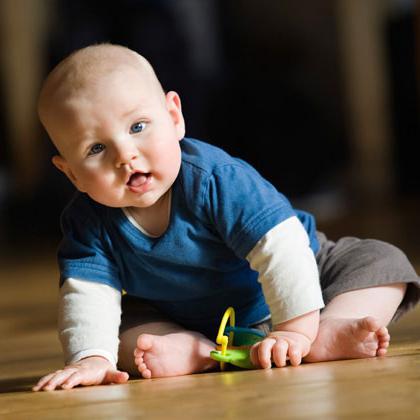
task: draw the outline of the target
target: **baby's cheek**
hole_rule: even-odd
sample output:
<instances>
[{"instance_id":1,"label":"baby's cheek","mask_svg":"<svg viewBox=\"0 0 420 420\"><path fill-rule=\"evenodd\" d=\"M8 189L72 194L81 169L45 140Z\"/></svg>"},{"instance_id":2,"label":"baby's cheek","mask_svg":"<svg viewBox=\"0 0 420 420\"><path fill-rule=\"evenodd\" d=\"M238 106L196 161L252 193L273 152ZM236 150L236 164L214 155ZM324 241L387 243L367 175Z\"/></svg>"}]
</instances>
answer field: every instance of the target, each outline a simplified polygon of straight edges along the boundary
<instances>
[{"instance_id":1,"label":"baby's cheek","mask_svg":"<svg viewBox=\"0 0 420 420\"><path fill-rule=\"evenodd\" d=\"M108 201L118 198L116 195L117 185L114 177L111 177L104 174L103 175L95 173L96 174L90 174L85 180L85 192L95 200L103 204L113 205L113 203L108 203ZM120 181L120 187L122 182Z\"/></svg>"}]
</instances>

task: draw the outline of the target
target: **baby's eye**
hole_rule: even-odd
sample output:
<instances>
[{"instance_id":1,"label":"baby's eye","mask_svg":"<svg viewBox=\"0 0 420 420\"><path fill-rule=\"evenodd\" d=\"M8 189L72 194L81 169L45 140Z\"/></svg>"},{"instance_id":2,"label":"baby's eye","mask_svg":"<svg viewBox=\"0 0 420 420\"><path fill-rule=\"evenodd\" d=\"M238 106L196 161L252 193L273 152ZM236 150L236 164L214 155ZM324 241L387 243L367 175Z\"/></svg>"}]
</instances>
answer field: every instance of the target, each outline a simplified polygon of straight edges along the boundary
<instances>
[{"instance_id":1,"label":"baby's eye","mask_svg":"<svg viewBox=\"0 0 420 420\"><path fill-rule=\"evenodd\" d=\"M134 124L130 127L130 133L138 133L142 132L145 128L146 127L146 123L144 122L138 122Z\"/></svg>"},{"instance_id":2,"label":"baby's eye","mask_svg":"<svg viewBox=\"0 0 420 420\"><path fill-rule=\"evenodd\" d=\"M97 154L102 152L105 148L106 147L102 144L94 144L90 149L88 154L89 156Z\"/></svg>"}]
</instances>

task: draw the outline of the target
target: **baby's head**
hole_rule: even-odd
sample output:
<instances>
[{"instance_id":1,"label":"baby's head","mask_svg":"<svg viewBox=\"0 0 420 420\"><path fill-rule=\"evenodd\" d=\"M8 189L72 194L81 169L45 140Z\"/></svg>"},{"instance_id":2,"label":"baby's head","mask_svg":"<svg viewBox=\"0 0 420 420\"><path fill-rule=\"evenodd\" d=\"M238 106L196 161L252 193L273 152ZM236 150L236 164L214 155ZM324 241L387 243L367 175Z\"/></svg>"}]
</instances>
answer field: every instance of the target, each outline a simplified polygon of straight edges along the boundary
<instances>
[{"instance_id":1,"label":"baby's head","mask_svg":"<svg viewBox=\"0 0 420 420\"><path fill-rule=\"evenodd\" d=\"M101 204L113 207L151 207L169 190L179 171L181 158L179 141L184 137L185 129L179 96L174 92L164 92L151 66L145 58L125 47L108 44L101 44L84 48L75 52L58 64L45 81L40 94L38 110L41 121L60 154L52 158L55 166L65 173L77 188Z\"/></svg>"}]
</instances>

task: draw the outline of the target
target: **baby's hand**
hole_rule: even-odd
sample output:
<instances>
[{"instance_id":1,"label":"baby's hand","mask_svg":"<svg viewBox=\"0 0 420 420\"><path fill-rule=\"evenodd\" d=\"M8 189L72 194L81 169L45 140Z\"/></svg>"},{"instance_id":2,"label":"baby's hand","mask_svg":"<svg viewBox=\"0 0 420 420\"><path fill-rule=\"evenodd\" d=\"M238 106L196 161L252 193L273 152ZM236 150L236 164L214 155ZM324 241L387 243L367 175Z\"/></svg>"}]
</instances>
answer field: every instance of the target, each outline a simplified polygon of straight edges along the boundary
<instances>
[{"instance_id":1,"label":"baby's hand","mask_svg":"<svg viewBox=\"0 0 420 420\"><path fill-rule=\"evenodd\" d=\"M273 362L278 367L285 367L287 358L294 367L301 363L303 357L308 354L311 346L311 341L304 335L296 332L284 331L273 331L262 341L257 343L252 346L250 355L252 363L256 366L264 369L271 368Z\"/></svg>"},{"instance_id":2,"label":"baby's hand","mask_svg":"<svg viewBox=\"0 0 420 420\"><path fill-rule=\"evenodd\" d=\"M67 366L63 369L47 375L40 379L36 386L33 387L33 391L38 391L42 390L49 391L53 390L59 387L63 389L70 389L78 385L94 385L114 383L123 383L127 382L129 374L115 369L108 360L98 356L91 356Z\"/></svg>"}]
</instances>

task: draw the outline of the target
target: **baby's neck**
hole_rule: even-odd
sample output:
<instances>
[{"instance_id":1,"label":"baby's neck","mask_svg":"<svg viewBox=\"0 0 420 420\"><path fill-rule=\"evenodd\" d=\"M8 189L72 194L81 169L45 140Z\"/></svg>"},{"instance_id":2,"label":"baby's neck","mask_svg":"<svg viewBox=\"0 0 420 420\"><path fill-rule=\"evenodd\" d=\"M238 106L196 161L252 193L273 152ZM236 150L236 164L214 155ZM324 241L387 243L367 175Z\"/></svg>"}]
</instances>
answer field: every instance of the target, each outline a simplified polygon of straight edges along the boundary
<instances>
[{"instance_id":1,"label":"baby's neck","mask_svg":"<svg viewBox=\"0 0 420 420\"><path fill-rule=\"evenodd\" d=\"M160 237L167 229L169 224L171 205L171 190L164 194L155 205L147 208L130 207L123 210L134 220L140 229L147 235L153 237Z\"/></svg>"}]
</instances>

